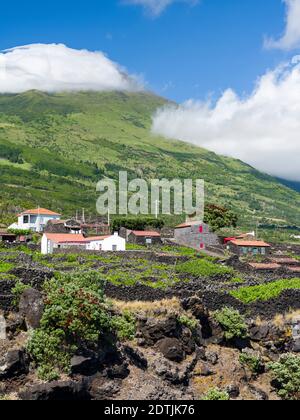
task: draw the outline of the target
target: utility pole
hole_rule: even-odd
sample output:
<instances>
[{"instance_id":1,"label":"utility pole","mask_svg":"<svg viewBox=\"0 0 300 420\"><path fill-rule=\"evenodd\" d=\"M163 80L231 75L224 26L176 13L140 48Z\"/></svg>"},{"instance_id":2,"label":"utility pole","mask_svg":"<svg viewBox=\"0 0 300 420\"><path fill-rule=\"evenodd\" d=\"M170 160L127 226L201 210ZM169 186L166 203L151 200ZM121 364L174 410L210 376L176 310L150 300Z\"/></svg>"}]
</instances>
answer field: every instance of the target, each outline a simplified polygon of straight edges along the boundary
<instances>
[{"instance_id":1,"label":"utility pole","mask_svg":"<svg viewBox=\"0 0 300 420\"><path fill-rule=\"evenodd\" d=\"M85 210L83 207L82 212L82 222L85 223Z\"/></svg>"}]
</instances>

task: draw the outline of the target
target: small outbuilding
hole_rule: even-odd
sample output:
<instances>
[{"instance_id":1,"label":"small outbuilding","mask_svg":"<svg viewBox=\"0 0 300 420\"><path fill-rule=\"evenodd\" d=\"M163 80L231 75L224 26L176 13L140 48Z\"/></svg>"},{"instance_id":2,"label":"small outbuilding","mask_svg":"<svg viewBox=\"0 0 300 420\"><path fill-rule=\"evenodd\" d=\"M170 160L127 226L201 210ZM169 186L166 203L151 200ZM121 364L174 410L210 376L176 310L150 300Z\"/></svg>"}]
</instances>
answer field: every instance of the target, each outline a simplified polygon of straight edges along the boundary
<instances>
[{"instance_id":1,"label":"small outbuilding","mask_svg":"<svg viewBox=\"0 0 300 420\"><path fill-rule=\"evenodd\" d=\"M161 234L155 231L131 231L128 236L128 239L129 243L140 245L148 246L157 245L161 245L162 241L161 236Z\"/></svg>"},{"instance_id":2,"label":"small outbuilding","mask_svg":"<svg viewBox=\"0 0 300 420\"><path fill-rule=\"evenodd\" d=\"M0 242L12 243L17 241L17 235L12 233L10 233L5 230L4 231L0 231Z\"/></svg>"},{"instance_id":3,"label":"small outbuilding","mask_svg":"<svg viewBox=\"0 0 300 420\"><path fill-rule=\"evenodd\" d=\"M255 240L249 241L251 240L233 240L228 243L227 248L233 253L240 256L266 256L270 254L271 249L271 245L263 241Z\"/></svg>"}]
</instances>

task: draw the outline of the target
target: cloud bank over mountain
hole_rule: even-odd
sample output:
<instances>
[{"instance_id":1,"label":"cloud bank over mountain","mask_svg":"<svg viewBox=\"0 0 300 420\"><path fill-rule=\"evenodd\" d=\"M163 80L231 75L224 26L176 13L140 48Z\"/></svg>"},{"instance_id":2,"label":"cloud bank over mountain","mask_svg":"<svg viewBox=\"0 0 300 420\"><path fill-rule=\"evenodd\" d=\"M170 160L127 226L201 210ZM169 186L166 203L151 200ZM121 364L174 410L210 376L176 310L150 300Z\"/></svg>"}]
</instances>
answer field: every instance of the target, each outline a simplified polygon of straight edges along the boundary
<instances>
[{"instance_id":1,"label":"cloud bank over mountain","mask_svg":"<svg viewBox=\"0 0 300 420\"><path fill-rule=\"evenodd\" d=\"M139 90L143 87L134 76L130 76L122 67L110 60L101 52L93 52L85 50L77 50L69 48L61 44L33 44L0 52L0 93L19 93L34 89L48 92L67 91L78 91L85 90L100 91L117 90L134 91Z\"/></svg>"},{"instance_id":2,"label":"cloud bank over mountain","mask_svg":"<svg viewBox=\"0 0 300 420\"><path fill-rule=\"evenodd\" d=\"M166 137L179 139L206 148L215 152L240 159L267 173L292 180L300 180L300 167L299 163L300 145L300 56L294 58L291 62L280 66L273 71L269 71L259 79L252 93L246 97L240 97L231 89L226 90L221 96L216 103L189 100L180 106L169 106L159 110L153 118L152 132Z\"/></svg>"}]
</instances>

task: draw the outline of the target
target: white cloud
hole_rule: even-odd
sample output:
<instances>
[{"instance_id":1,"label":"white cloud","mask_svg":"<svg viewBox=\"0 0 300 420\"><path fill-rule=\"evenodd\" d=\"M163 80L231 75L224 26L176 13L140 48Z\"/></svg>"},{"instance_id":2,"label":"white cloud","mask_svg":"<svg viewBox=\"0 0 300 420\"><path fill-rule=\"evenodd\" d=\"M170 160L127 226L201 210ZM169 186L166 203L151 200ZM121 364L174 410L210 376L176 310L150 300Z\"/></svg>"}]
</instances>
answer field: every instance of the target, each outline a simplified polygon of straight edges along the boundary
<instances>
[{"instance_id":1,"label":"white cloud","mask_svg":"<svg viewBox=\"0 0 300 420\"><path fill-rule=\"evenodd\" d=\"M292 62L281 66L274 70L268 72L258 80L256 87L249 97L241 98L231 89L225 91L216 104L199 102L191 100L178 107L170 106L159 110L153 118L153 133L171 138L175 138L198 145L221 154L238 158L252 165L262 171L277 176L300 181L300 57L295 57Z\"/></svg>"},{"instance_id":2,"label":"white cloud","mask_svg":"<svg viewBox=\"0 0 300 420\"><path fill-rule=\"evenodd\" d=\"M193 5L198 3L198 0L124 0L122 1L126 4L133 5L140 5L144 7L151 15L155 16L159 16L167 7L176 2L182 2L189 3Z\"/></svg>"},{"instance_id":3,"label":"white cloud","mask_svg":"<svg viewBox=\"0 0 300 420\"><path fill-rule=\"evenodd\" d=\"M286 4L287 10L286 23L286 27L284 35L278 40L270 39L265 41L265 46L268 48L280 49L285 50L290 50L295 49L300 47L300 0L283 0Z\"/></svg>"},{"instance_id":4,"label":"white cloud","mask_svg":"<svg viewBox=\"0 0 300 420\"><path fill-rule=\"evenodd\" d=\"M0 53L0 93L18 93L33 89L51 92L60 91L69 91L92 90L96 91L119 90L126 90L130 91L142 88L135 78L130 76L117 64L108 59L102 52L92 52L85 50L77 50L68 48L61 44L34 44L21 47L17 47Z\"/></svg>"}]
</instances>

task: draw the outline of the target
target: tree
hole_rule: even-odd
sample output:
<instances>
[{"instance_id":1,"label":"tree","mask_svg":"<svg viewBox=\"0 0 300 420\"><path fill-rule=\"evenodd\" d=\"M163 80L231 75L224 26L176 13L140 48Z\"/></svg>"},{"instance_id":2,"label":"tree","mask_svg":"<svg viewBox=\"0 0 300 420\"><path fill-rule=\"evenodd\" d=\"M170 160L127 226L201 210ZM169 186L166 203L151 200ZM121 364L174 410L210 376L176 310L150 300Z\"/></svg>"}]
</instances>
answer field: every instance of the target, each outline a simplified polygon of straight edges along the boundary
<instances>
[{"instance_id":1,"label":"tree","mask_svg":"<svg viewBox=\"0 0 300 420\"><path fill-rule=\"evenodd\" d=\"M238 220L238 216L232 211L226 208L222 207L212 204L207 204L205 207L205 213L204 222L210 226L213 231L216 231L225 227L236 227Z\"/></svg>"}]
</instances>

